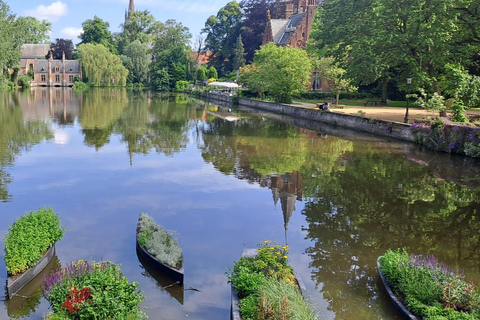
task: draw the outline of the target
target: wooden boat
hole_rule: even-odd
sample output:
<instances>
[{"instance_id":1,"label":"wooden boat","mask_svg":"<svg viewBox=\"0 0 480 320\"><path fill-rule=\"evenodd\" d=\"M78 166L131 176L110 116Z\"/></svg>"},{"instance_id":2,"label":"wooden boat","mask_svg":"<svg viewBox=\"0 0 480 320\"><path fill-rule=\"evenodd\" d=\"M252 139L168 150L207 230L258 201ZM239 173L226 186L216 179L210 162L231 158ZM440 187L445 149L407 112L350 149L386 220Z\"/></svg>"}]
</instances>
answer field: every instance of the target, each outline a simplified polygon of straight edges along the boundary
<instances>
[{"instance_id":1,"label":"wooden boat","mask_svg":"<svg viewBox=\"0 0 480 320\"><path fill-rule=\"evenodd\" d=\"M39 259L35 266L32 267L20 275L11 277L8 277L6 286L7 294L9 299L13 298L19 291L45 269L55 255L55 244L45 252L42 258Z\"/></svg>"},{"instance_id":2,"label":"wooden boat","mask_svg":"<svg viewBox=\"0 0 480 320\"><path fill-rule=\"evenodd\" d=\"M54 254L51 260L41 272L23 287L12 297L6 300L5 304L9 318L13 319L26 318L34 311L40 302L42 295L40 286L44 283L44 278L50 274L54 270L60 269L61 265L58 257Z\"/></svg>"},{"instance_id":3,"label":"wooden boat","mask_svg":"<svg viewBox=\"0 0 480 320\"><path fill-rule=\"evenodd\" d=\"M139 242L138 239L139 226L137 223L136 242L136 246L138 254L144 259L146 263L147 263L156 270L164 274L172 279L177 282L180 286L183 285L184 275L183 261L180 268L176 268L168 265L161 262L147 251ZM141 216L140 215L138 223L140 223Z\"/></svg>"},{"instance_id":4,"label":"wooden boat","mask_svg":"<svg viewBox=\"0 0 480 320\"><path fill-rule=\"evenodd\" d=\"M381 255L377 260L377 269L383 284L390 298L394 304L404 316L408 319L415 320L419 320L419 318L417 317L409 311L395 294L387 282L384 275L381 270L380 260L382 257Z\"/></svg>"},{"instance_id":5,"label":"wooden boat","mask_svg":"<svg viewBox=\"0 0 480 320\"><path fill-rule=\"evenodd\" d=\"M142 271L142 275L147 278L150 278L156 285L159 288L163 291L167 291L170 295L182 305L183 305L184 301L184 286L178 283L178 282L155 269L145 260L137 248L137 257L140 263L140 267L145 271Z\"/></svg>"},{"instance_id":6,"label":"wooden boat","mask_svg":"<svg viewBox=\"0 0 480 320\"><path fill-rule=\"evenodd\" d=\"M231 284L231 315L230 320L241 320L240 312L239 307L239 299L238 294L235 288ZM305 298L307 290L303 281L299 275L295 271L294 274L299 288L303 297ZM247 257L252 258L256 256L258 252L257 249L247 248L248 249L243 249L240 258Z\"/></svg>"}]
</instances>

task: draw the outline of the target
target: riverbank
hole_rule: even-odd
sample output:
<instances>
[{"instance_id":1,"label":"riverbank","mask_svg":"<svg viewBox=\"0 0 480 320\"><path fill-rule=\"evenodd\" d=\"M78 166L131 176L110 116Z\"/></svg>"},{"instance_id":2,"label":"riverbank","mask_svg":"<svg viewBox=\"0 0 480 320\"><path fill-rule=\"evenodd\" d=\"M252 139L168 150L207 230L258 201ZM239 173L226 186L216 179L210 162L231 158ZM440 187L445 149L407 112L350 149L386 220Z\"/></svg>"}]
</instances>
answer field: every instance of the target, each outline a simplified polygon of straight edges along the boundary
<instances>
[{"instance_id":1,"label":"riverbank","mask_svg":"<svg viewBox=\"0 0 480 320\"><path fill-rule=\"evenodd\" d=\"M402 108L376 107L369 107L357 108L353 107L333 108L329 111L321 111L313 105L303 104L299 105L291 104L283 104L235 97L237 105L263 110L268 112L316 121L350 129L370 133L378 136L392 138L420 144L432 150L458 154L473 157L480 157L480 127L447 123L441 119L433 122L427 121L428 115L426 110L413 109L409 110L410 124L402 123L405 116ZM205 98L227 102L232 102L233 97L226 95L207 93ZM393 120L384 120L388 118Z\"/></svg>"}]
</instances>

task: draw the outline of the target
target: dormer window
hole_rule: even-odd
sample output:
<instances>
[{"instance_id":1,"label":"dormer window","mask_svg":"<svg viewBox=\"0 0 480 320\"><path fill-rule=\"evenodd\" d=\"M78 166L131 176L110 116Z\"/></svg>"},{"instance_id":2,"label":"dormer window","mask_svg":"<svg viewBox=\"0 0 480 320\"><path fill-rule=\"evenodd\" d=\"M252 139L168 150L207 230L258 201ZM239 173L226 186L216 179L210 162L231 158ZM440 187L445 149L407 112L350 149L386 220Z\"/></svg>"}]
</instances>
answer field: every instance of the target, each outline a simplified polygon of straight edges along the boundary
<instances>
[{"instance_id":1,"label":"dormer window","mask_svg":"<svg viewBox=\"0 0 480 320\"><path fill-rule=\"evenodd\" d=\"M59 72L59 67L55 67L55 72Z\"/></svg>"}]
</instances>

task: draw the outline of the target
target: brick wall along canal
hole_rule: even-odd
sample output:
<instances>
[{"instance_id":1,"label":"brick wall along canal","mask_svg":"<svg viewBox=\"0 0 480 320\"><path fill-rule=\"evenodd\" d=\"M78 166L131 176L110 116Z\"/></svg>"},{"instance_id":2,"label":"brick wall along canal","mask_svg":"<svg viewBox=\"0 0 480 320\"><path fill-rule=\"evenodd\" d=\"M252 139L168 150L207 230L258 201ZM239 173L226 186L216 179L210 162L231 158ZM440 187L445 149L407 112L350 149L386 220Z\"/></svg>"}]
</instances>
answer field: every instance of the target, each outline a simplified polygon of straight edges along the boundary
<instances>
[{"instance_id":1,"label":"brick wall along canal","mask_svg":"<svg viewBox=\"0 0 480 320\"><path fill-rule=\"evenodd\" d=\"M232 113L226 109L187 97L104 89L79 94L60 88L38 89L20 94L1 93L0 103L0 231L4 231L23 213L52 205L66 228L66 234L56 247L57 258L63 266L73 260L108 260L120 264L129 281L138 281L146 297L143 304L152 319L229 319L230 289L225 274L245 247L253 247L259 242L267 239L290 246L290 262L303 279L323 319L395 319L397 315L379 284L375 261L388 248L405 247L411 253L436 255L441 261L464 270L471 279L478 281L479 204L478 189L479 161L418 150L416 146L378 139L336 127L320 125L315 130L293 126L294 119L279 117L272 121L267 114ZM200 290L170 291L162 288L167 282L157 282L141 264L135 251L135 227L139 212L147 212L168 229L175 230L184 252L185 289L192 287ZM1 319L13 316L39 320L49 310L46 301L37 294L22 302L5 302L0 312ZM2 272L0 281L5 282L7 272Z\"/></svg>"}]
</instances>

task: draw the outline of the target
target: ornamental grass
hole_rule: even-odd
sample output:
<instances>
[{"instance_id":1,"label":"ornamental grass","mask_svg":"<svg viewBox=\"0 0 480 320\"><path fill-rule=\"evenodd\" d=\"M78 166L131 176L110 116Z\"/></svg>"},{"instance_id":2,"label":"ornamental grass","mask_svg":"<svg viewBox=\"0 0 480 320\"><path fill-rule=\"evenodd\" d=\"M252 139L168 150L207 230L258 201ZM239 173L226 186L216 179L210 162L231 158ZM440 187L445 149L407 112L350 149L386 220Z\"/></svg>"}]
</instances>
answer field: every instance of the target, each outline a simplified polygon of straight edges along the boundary
<instances>
[{"instance_id":1,"label":"ornamental grass","mask_svg":"<svg viewBox=\"0 0 480 320\"><path fill-rule=\"evenodd\" d=\"M380 260L380 268L387 282L409 311L422 319L432 320L463 319L480 319L480 291L479 287L470 282L466 281L464 275L453 270L447 266L438 262L434 256L420 256L410 255L404 250L388 250Z\"/></svg>"},{"instance_id":2,"label":"ornamental grass","mask_svg":"<svg viewBox=\"0 0 480 320\"><path fill-rule=\"evenodd\" d=\"M153 256L163 263L176 268L180 268L183 260L182 250L175 237L172 232L168 232L161 226L155 223L154 219L146 213L141 213L138 225L138 241L142 247L143 247Z\"/></svg>"},{"instance_id":3,"label":"ornamental grass","mask_svg":"<svg viewBox=\"0 0 480 320\"><path fill-rule=\"evenodd\" d=\"M33 211L25 214L14 222L9 228L9 230L6 234L4 243L5 249L5 260L7 271L10 277L24 272L35 265L48 249L61 239L65 231L61 226L59 216L55 214L52 208L42 208L37 211Z\"/></svg>"},{"instance_id":4,"label":"ornamental grass","mask_svg":"<svg viewBox=\"0 0 480 320\"><path fill-rule=\"evenodd\" d=\"M143 319L147 317L138 305L144 300L144 296L137 290L138 282L129 283L118 265L107 262L98 263L79 260L71 263L64 268L53 272L46 277L41 289L44 296L54 311L45 318L50 320L63 319Z\"/></svg>"},{"instance_id":5,"label":"ornamental grass","mask_svg":"<svg viewBox=\"0 0 480 320\"><path fill-rule=\"evenodd\" d=\"M227 277L237 292L240 299L239 303L240 313L243 320L265 320L269 319L290 320L310 320L317 319L317 315L312 305L306 302L299 288L292 269L288 264L288 246L281 246L267 240L260 244L259 243L257 256L253 258L245 257L240 258L234 265L233 270L227 273Z\"/></svg>"}]
</instances>

